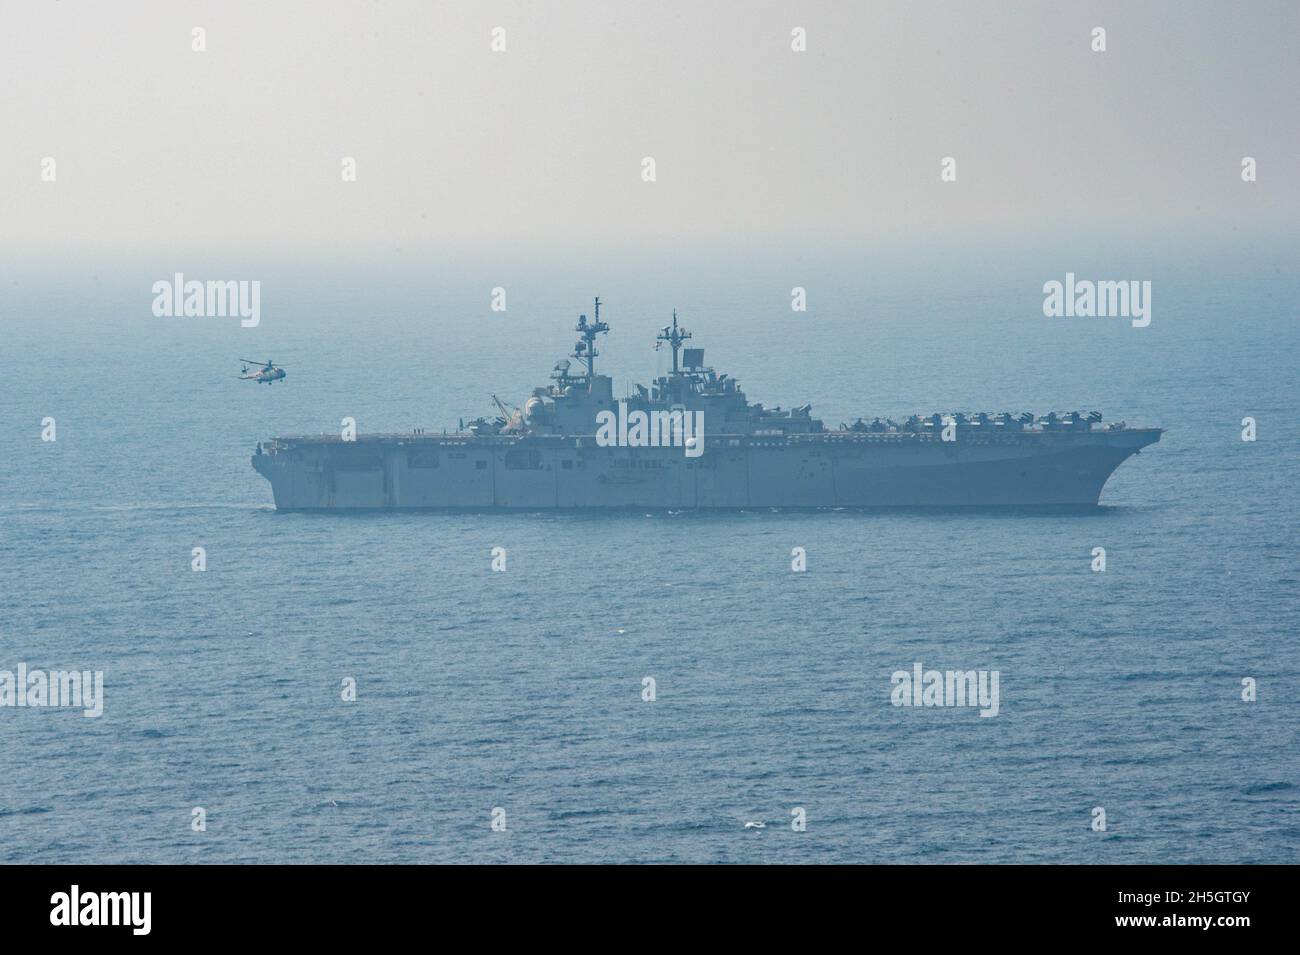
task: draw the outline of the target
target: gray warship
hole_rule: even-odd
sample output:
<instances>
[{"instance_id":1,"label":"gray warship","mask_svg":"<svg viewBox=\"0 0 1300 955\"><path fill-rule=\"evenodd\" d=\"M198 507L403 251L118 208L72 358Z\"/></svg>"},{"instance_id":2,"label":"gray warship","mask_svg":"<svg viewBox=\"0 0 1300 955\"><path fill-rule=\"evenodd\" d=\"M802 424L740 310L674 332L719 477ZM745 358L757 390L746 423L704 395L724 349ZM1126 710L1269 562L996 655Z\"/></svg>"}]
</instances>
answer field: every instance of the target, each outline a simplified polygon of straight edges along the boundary
<instances>
[{"instance_id":1,"label":"gray warship","mask_svg":"<svg viewBox=\"0 0 1300 955\"><path fill-rule=\"evenodd\" d=\"M1159 439L1163 429L1101 423L1101 413L939 413L911 416L901 422L877 419L827 428L805 405L785 410L748 401L737 380L704 365L704 349L684 346L692 337L676 318L659 333L655 347L672 349L671 372L617 400L610 377L596 373L597 337L609 331L596 298L592 317L579 316L573 355L555 365L549 386L540 387L513 412L493 394L500 415L461 425L455 433L363 434L278 437L258 444L251 464L269 481L277 510L444 509L681 509L871 507L1096 507L1107 479L1123 461Z\"/></svg>"}]
</instances>

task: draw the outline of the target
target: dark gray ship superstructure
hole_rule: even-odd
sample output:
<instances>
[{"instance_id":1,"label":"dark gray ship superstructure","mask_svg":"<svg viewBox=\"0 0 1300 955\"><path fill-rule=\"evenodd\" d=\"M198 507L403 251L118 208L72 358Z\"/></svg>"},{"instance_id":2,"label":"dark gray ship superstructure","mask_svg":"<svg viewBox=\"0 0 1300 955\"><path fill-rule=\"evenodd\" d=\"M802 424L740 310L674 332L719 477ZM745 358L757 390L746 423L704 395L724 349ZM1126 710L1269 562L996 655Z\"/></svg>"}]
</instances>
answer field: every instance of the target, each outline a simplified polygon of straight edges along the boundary
<instances>
[{"instance_id":1,"label":"dark gray ship superstructure","mask_svg":"<svg viewBox=\"0 0 1300 955\"><path fill-rule=\"evenodd\" d=\"M1095 506L1107 479L1126 458L1160 439L1162 429L1101 425L1101 414L935 414L898 423L877 419L828 430L807 405L786 410L749 402L735 379L704 366L703 349L682 347L691 335L674 320L657 338L672 350L672 371L625 398L614 399L612 379L595 371L596 337L608 331L597 298L593 319L578 318L577 373L567 359L556 365L550 386L537 388L520 409L511 412L493 396L502 414L494 420L479 419L451 434L389 434L276 438L259 445L251 463L270 483L278 510L478 508L687 508L937 506Z\"/></svg>"}]
</instances>

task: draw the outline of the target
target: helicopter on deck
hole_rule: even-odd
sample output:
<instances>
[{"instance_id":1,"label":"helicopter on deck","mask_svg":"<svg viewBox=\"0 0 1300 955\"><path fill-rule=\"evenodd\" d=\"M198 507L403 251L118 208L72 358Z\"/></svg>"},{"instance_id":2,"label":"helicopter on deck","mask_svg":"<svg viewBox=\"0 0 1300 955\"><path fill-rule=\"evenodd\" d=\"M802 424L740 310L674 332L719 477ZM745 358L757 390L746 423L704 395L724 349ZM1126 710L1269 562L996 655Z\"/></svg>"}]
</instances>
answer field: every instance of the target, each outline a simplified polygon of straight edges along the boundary
<instances>
[{"instance_id":1,"label":"helicopter on deck","mask_svg":"<svg viewBox=\"0 0 1300 955\"><path fill-rule=\"evenodd\" d=\"M278 380L286 379L286 373L284 369L275 365L269 360L263 363L245 359L241 359L243 367L239 376L240 380L253 380L259 383L266 383L271 384ZM249 375L250 367L257 367L257 370Z\"/></svg>"}]
</instances>

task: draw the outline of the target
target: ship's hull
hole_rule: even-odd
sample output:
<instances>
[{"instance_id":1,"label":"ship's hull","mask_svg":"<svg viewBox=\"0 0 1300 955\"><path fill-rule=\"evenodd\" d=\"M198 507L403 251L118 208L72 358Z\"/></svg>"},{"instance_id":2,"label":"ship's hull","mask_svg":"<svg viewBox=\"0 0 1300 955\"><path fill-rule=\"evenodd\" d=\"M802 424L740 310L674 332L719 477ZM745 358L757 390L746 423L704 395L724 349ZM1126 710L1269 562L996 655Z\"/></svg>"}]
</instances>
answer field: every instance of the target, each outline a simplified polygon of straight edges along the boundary
<instances>
[{"instance_id":1,"label":"ship's hull","mask_svg":"<svg viewBox=\"0 0 1300 955\"><path fill-rule=\"evenodd\" d=\"M682 448L599 447L592 436L359 436L354 442L325 437L274 439L251 462L270 483L278 510L339 510L643 508L702 509L769 507L1085 507L1097 505L1107 479L1124 460L1160 438L1160 429L1030 431L961 436L949 443L932 434L869 434L850 432L781 436L709 435L699 457L687 457Z\"/></svg>"}]
</instances>

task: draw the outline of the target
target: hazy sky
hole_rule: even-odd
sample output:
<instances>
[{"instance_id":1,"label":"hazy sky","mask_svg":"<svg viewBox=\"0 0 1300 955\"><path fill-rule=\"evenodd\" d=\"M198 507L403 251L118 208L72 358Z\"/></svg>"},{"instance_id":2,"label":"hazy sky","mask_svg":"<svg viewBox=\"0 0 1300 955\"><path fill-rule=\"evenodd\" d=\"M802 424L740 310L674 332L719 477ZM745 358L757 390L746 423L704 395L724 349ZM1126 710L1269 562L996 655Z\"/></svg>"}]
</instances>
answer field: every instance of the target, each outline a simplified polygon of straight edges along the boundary
<instances>
[{"instance_id":1,"label":"hazy sky","mask_svg":"<svg viewBox=\"0 0 1300 955\"><path fill-rule=\"evenodd\" d=\"M200 247L242 250L485 247L501 242L565 242L578 237L696 241L941 235L1068 229L1229 233L1239 224L1293 226L1300 214L1299 3L1286 2L1000 3L948 2L469 2L45 2L9 3L0 42L0 239L9 255L56 249L131 250ZM1259 182L1241 182L1241 157L1257 158ZM957 183L940 182L940 159L957 158ZM1107 28L1107 53L1089 49L1094 26ZM356 157L357 182L341 181L341 160ZM505 27L507 52L491 52L491 30ZM794 27L807 30L807 52L790 50ZM42 158L55 158L57 181L41 182ZM207 52L191 51L193 27L205 28ZM641 160L656 160L657 182L642 182Z\"/></svg>"}]
</instances>

